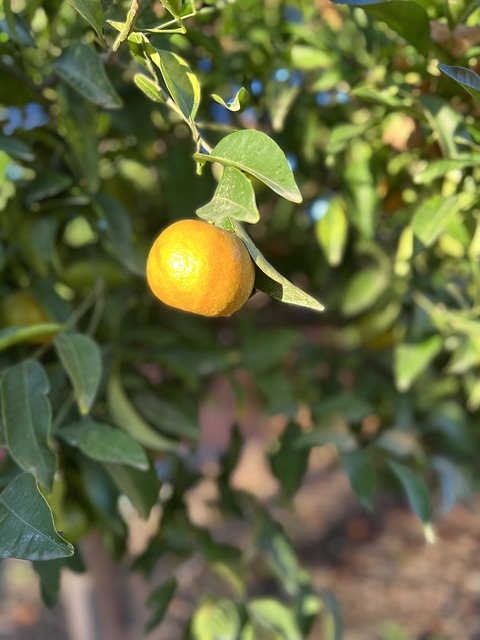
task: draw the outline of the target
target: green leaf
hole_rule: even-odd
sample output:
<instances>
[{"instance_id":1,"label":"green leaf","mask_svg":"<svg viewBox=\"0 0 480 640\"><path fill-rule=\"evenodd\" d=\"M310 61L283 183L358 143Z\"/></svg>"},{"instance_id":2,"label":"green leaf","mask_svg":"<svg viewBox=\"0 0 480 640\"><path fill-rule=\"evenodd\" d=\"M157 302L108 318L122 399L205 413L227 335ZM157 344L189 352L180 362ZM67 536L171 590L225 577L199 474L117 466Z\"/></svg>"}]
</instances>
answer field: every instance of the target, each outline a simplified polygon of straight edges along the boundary
<instances>
[{"instance_id":1,"label":"green leaf","mask_svg":"<svg viewBox=\"0 0 480 640\"><path fill-rule=\"evenodd\" d=\"M460 200L458 195L453 195L447 198L437 195L421 205L417 210L413 218L412 224L414 235L427 247L431 246L452 220L459 210Z\"/></svg>"},{"instance_id":2,"label":"green leaf","mask_svg":"<svg viewBox=\"0 0 480 640\"><path fill-rule=\"evenodd\" d=\"M31 147L26 144L25 143L10 136L0 136L0 150L4 151L14 158L27 162L31 162L35 159L35 155Z\"/></svg>"},{"instance_id":3,"label":"green leaf","mask_svg":"<svg viewBox=\"0 0 480 640\"><path fill-rule=\"evenodd\" d=\"M118 371L114 371L111 375L107 387L107 400L109 407L110 413L116 425L131 436L139 443L145 447L157 451L172 451L178 448L177 443L163 436L152 428L140 415L136 410L125 393L121 381L120 376Z\"/></svg>"},{"instance_id":4,"label":"green leaf","mask_svg":"<svg viewBox=\"0 0 480 640\"><path fill-rule=\"evenodd\" d=\"M80 421L59 430L58 435L72 446L77 447L90 458L104 462L123 464L142 470L148 470L149 462L143 447L127 434L104 423L97 422L90 418L85 418Z\"/></svg>"},{"instance_id":5,"label":"green leaf","mask_svg":"<svg viewBox=\"0 0 480 640\"><path fill-rule=\"evenodd\" d=\"M138 88L151 100L155 102L164 104L165 100L160 90L157 85L152 79L141 73L137 73L134 77L134 81Z\"/></svg>"},{"instance_id":6,"label":"green leaf","mask_svg":"<svg viewBox=\"0 0 480 640\"><path fill-rule=\"evenodd\" d=\"M228 640L237 640L241 625L240 615L237 607L232 601L225 599L216 600L208 599L204 599L197 608L193 616L191 627L192 631L192 636L194 640L211 640L215 639Z\"/></svg>"},{"instance_id":7,"label":"green leaf","mask_svg":"<svg viewBox=\"0 0 480 640\"><path fill-rule=\"evenodd\" d=\"M199 163L210 162L218 162L223 165L233 167L245 172L255 177L281 196L293 202L298 203L302 202L302 197L296 184L291 170L284 153L278 145L265 133L255 130L244 130L234 132L226 136L215 146L210 155L198 153L193 156Z\"/></svg>"},{"instance_id":8,"label":"green leaf","mask_svg":"<svg viewBox=\"0 0 480 640\"><path fill-rule=\"evenodd\" d=\"M434 180L438 178L443 177L449 172L455 170L462 170L468 167L477 166L480 162L480 155L476 154L471 154L468 158L462 159L454 159L444 158L431 162L422 170L418 173L414 173L414 180L415 184L429 184Z\"/></svg>"},{"instance_id":9,"label":"green leaf","mask_svg":"<svg viewBox=\"0 0 480 640\"><path fill-rule=\"evenodd\" d=\"M233 99L227 102L217 94L211 94L212 99L226 108L230 111L235 112L239 112L246 108L248 104L250 95L248 91L243 87L241 87L236 94Z\"/></svg>"},{"instance_id":10,"label":"green leaf","mask_svg":"<svg viewBox=\"0 0 480 640\"><path fill-rule=\"evenodd\" d=\"M399 391L404 392L408 390L416 379L427 367L434 358L441 350L443 346L443 338L439 335L434 335L423 341L415 344L400 344L395 348L394 367L396 386Z\"/></svg>"},{"instance_id":11,"label":"green leaf","mask_svg":"<svg viewBox=\"0 0 480 640\"><path fill-rule=\"evenodd\" d=\"M160 0L161 3L175 18L180 19L182 11L183 5L183 0Z\"/></svg>"},{"instance_id":12,"label":"green leaf","mask_svg":"<svg viewBox=\"0 0 480 640\"><path fill-rule=\"evenodd\" d=\"M172 577L154 590L150 595L146 603L147 608L152 611L152 616L145 627L145 633L148 634L162 622L170 602L174 596L177 586L177 581L175 577Z\"/></svg>"},{"instance_id":13,"label":"green leaf","mask_svg":"<svg viewBox=\"0 0 480 640\"><path fill-rule=\"evenodd\" d=\"M145 471L141 471L124 465L107 463L104 467L121 493L127 497L143 519L147 519L153 506L157 503L160 489L160 482L152 465Z\"/></svg>"},{"instance_id":14,"label":"green leaf","mask_svg":"<svg viewBox=\"0 0 480 640\"><path fill-rule=\"evenodd\" d=\"M90 101L106 109L114 109L122 106L122 101L116 92L107 75L102 61L98 54L89 46L77 41L71 43L53 65L54 69L61 78Z\"/></svg>"},{"instance_id":15,"label":"green leaf","mask_svg":"<svg viewBox=\"0 0 480 640\"><path fill-rule=\"evenodd\" d=\"M74 184L71 176L60 172L46 169L39 174L29 185L25 193L25 202L29 208L32 204L57 195L68 189Z\"/></svg>"},{"instance_id":16,"label":"green leaf","mask_svg":"<svg viewBox=\"0 0 480 640\"><path fill-rule=\"evenodd\" d=\"M342 314L346 316L353 316L369 309L377 300L387 288L390 280L389 275L385 270L379 267L369 267L353 275L348 283L343 296L341 307Z\"/></svg>"},{"instance_id":17,"label":"green leaf","mask_svg":"<svg viewBox=\"0 0 480 640\"><path fill-rule=\"evenodd\" d=\"M53 608L57 604L60 588L61 569L65 566L65 561L61 557L47 562L41 561L34 561L34 568L39 578L41 595L43 603L49 608Z\"/></svg>"},{"instance_id":18,"label":"green leaf","mask_svg":"<svg viewBox=\"0 0 480 640\"><path fill-rule=\"evenodd\" d=\"M348 476L352 488L354 492L363 506L370 510L373 510L373 499L375 487L375 478L372 464L366 451L362 449L357 449L350 452L344 452L341 456L341 461Z\"/></svg>"},{"instance_id":19,"label":"green leaf","mask_svg":"<svg viewBox=\"0 0 480 640\"><path fill-rule=\"evenodd\" d=\"M22 473L11 481L0 495L0 558L16 558L28 560L50 560L70 556L74 553L73 546L58 535L54 528L51 511L47 503L38 489L34 477L28 473Z\"/></svg>"},{"instance_id":20,"label":"green leaf","mask_svg":"<svg viewBox=\"0 0 480 640\"><path fill-rule=\"evenodd\" d=\"M247 604L247 612L249 617L253 624L254 628L259 627L259 633L262 630L268 630L275 633L274 637L280 640L301 640L303 637L297 625L292 611L280 602L269 598L259 598L251 601Z\"/></svg>"},{"instance_id":21,"label":"green leaf","mask_svg":"<svg viewBox=\"0 0 480 640\"><path fill-rule=\"evenodd\" d=\"M65 326L57 323L43 323L25 327L8 327L10 328L0 330L0 351L1 351L17 344L30 341L55 334L65 330Z\"/></svg>"},{"instance_id":22,"label":"green leaf","mask_svg":"<svg viewBox=\"0 0 480 640\"><path fill-rule=\"evenodd\" d=\"M130 216L126 208L117 200L106 193L101 192L97 195L93 201L94 208L98 216L105 224L104 234L107 242L114 256L118 259L134 274L143 278L145 277L145 261L136 254L132 245L132 228Z\"/></svg>"},{"instance_id":23,"label":"green leaf","mask_svg":"<svg viewBox=\"0 0 480 640\"><path fill-rule=\"evenodd\" d=\"M49 381L43 368L38 361L28 360L5 369L0 379L0 395L3 427L6 445L13 459L23 470L33 474L43 488L50 490L56 466L56 457L48 445L51 425L51 408L47 395L49 391Z\"/></svg>"},{"instance_id":24,"label":"green leaf","mask_svg":"<svg viewBox=\"0 0 480 640\"><path fill-rule=\"evenodd\" d=\"M102 38L104 17L101 0L67 0L92 27L100 38Z\"/></svg>"},{"instance_id":25,"label":"green leaf","mask_svg":"<svg viewBox=\"0 0 480 640\"><path fill-rule=\"evenodd\" d=\"M443 64L439 64L438 67L441 71L454 80L467 90L477 101L480 101L480 76L474 71L468 68Z\"/></svg>"},{"instance_id":26,"label":"green leaf","mask_svg":"<svg viewBox=\"0 0 480 640\"><path fill-rule=\"evenodd\" d=\"M280 437L278 450L269 456L270 465L273 473L280 483L286 496L290 498L294 495L299 488L308 467L309 449L298 449L294 451L294 444L301 433L301 429L294 422L290 422Z\"/></svg>"},{"instance_id":27,"label":"green leaf","mask_svg":"<svg viewBox=\"0 0 480 640\"><path fill-rule=\"evenodd\" d=\"M162 393L162 389L157 393L143 393L135 394L134 399L135 403L149 422L161 431L178 438L183 437L195 440L199 439L201 435L200 427L196 413L197 409L195 403L191 402L182 389L181 391L175 387L171 387L167 393Z\"/></svg>"},{"instance_id":28,"label":"green leaf","mask_svg":"<svg viewBox=\"0 0 480 640\"><path fill-rule=\"evenodd\" d=\"M151 58L160 70L168 90L172 98L188 121L193 122L197 113L200 102L200 85L197 78L185 60L176 54L162 50L156 50Z\"/></svg>"},{"instance_id":29,"label":"green leaf","mask_svg":"<svg viewBox=\"0 0 480 640\"><path fill-rule=\"evenodd\" d=\"M324 307L321 303L297 287L278 272L265 258L261 253L240 224L231 220L233 230L244 242L256 266L255 288L264 292L274 298L283 302L305 307L318 311L323 311Z\"/></svg>"},{"instance_id":30,"label":"green leaf","mask_svg":"<svg viewBox=\"0 0 480 640\"><path fill-rule=\"evenodd\" d=\"M370 15L375 18L383 21L392 29L408 42L415 46L419 51L425 55L427 54L431 45L430 28L430 22L427 12L415 2L406 0L393 1L365 0L331 0L336 4L346 4L350 6L361 7Z\"/></svg>"},{"instance_id":31,"label":"green leaf","mask_svg":"<svg viewBox=\"0 0 480 640\"><path fill-rule=\"evenodd\" d=\"M254 224L259 221L260 217L256 203L254 190L251 181L240 171L232 167L225 167L214 195L213 199L206 205L196 210L197 215L204 220L215 223L227 217L230 217L236 220Z\"/></svg>"},{"instance_id":32,"label":"green leaf","mask_svg":"<svg viewBox=\"0 0 480 640\"><path fill-rule=\"evenodd\" d=\"M388 459L387 464L401 483L406 494L411 507L414 512L425 524L429 524L431 519L431 508L430 495L425 481L415 472L405 465Z\"/></svg>"},{"instance_id":33,"label":"green leaf","mask_svg":"<svg viewBox=\"0 0 480 640\"><path fill-rule=\"evenodd\" d=\"M341 640L344 636L344 625L341 610L337 600L330 590L326 589L323 589L320 594L323 606L323 610L321 614L323 635L326 640Z\"/></svg>"},{"instance_id":34,"label":"green leaf","mask_svg":"<svg viewBox=\"0 0 480 640\"><path fill-rule=\"evenodd\" d=\"M280 368L286 356L295 346L299 340L299 333L293 329L283 328L271 328L267 331L259 331L250 333L246 335L242 346L242 361L243 367L249 370L256 376L262 374L271 370Z\"/></svg>"},{"instance_id":35,"label":"green leaf","mask_svg":"<svg viewBox=\"0 0 480 640\"><path fill-rule=\"evenodd\" d=\"M73 386L80 413L84 415L88 414L94 402L102 372L102 362L101 355L98 345L89 336L75 332L58 334L53 341L61 362L68 375Z\"/></svg>"},{"instance_id":36,"label":"green leaf","mask_svg":"<svg viewBox=\"0 0 480 640\"><path fill-rule=\"evenodd\" d=\"M346 244L348 233L348 222L345 211L345 203L341 198L335 197L330 201L326 214L315 224L315 233L318 241L330 266L337 266L341 263Z\"/></svg>"}]
</instances>

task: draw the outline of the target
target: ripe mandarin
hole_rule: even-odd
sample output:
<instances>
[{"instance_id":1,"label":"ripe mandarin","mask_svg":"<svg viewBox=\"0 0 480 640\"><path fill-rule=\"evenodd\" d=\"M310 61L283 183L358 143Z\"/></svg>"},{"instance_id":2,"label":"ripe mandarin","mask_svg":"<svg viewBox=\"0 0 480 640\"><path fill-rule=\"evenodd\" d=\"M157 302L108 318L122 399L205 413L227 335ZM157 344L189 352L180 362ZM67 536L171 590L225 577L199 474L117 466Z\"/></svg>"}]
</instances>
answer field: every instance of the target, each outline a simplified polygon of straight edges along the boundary
<instances>
[{"instance_id":1,"label":"ripe mandarin","mask_svg":"<svg viewBox=\"0 0 480 640\"><path fill-rule=\"evenodd\" d=\"M150 251L147 262L147 278L149 286L157 298L167 305L186 311L210 317L230 315L242 307L248 299L252 291L254 283L254 265L244 244L235 234L200 220L181 220L167 227L156 239Z\"/></svg>"}]
</instances>

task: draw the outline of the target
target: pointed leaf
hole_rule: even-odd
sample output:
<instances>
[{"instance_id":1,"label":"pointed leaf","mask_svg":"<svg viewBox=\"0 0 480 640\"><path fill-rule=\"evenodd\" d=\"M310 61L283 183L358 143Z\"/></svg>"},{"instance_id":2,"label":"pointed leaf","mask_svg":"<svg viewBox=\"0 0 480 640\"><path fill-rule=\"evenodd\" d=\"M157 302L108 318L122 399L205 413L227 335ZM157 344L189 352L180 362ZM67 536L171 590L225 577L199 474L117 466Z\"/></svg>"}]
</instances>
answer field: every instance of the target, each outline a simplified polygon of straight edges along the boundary
<instances>
[{"instance_id":1,"label":"pointed leaf","mask_svg":"<svg viewBox=\"0 0 480 640\"><path fill-rule=\"evenodd\" d=\"M244 230L241 225L231 220L233 230L244 242L257 268L256 272L255 287L274 298L283 302L305 307L318 311L323 311L324 307L321 303L297 287L278 272L264 257Z\"/></svg>"},{"instance_id":2,"label":"pointed leaf","mask_svg":"<svg viewBox=\"0 0 480 640\"><path fill-rule=\"evenodd\" d=\"M152 465L145 471L130 468L124 465L107 463L105 468L117 487L131 502L142 518L147 519L153 506L155 505L158 499L160 488L160 482Z\"/></svg>"},{"instance_id":3,"label":"pointed leaf","mask_svg":"<svg viewBox=\"0 0 480 640\"><path fill-rule=\"evenodd\" d=\"M294 615L292 611L279 601L268 598L260 598L250 601L247 605L248 614L255 627L258 625L259 629L259 636L261 637L262 631L268 630L275 633L274 637L284 640L301 640L302 635L296 623Z\"/></svg>"},{"instance_id":4,"label":"pointed leaf","mask_svg":"<svg viewBox=\"0 0 480 640\"><path fill-rule=\"evenodd\" d=\"M88 417L81 421L60 429L58 435L72 446L77 447L86 455L93 459L105 462L124 464L142 470L148 470L149 462L143 447L127 434L104 423L97 422Z\"/></svg>"},{"instance_id":5,"label":"pointed leaf","mask_svg":"<svg viewBox=\"0 0 480 640\"><path fill-rule=\"evenodd\" d=\"M369 267L353 275L346 288L344 294L341 307L342 313L346 316L352 316L362 312L370 308L386 289L389 283L389 274L383 269L379 267Z\"/></svg>"},{"instance_id":6,"label":"pointed leaf","mask_svg":"<svg viewBox=\"0 0 480 640\"><path fill-rule=\"evenodd\" d=\"M239 112L243 110L247 105L249 100L249 92L242 86L231 101L226 101L217 94L211 94L212 99L226 108L230 111L235 112Z\"/></svg>"},{"instance_id":7,"label":"pointed leaf","mask_svg":"<svg viewBox=\"0 0 480 640\"><path fill-rule=\"evenodd\" d=\"M361 7L370 15L375 18L383 21L392 29L408 42L415 46L421 53L426 54L431 46L430 27L429 17L426 11L415 2L407 0L392 0L388 1L370 0L331 0L336 4L345 4L356 7Z\"/></svg>"},{"instance_id":8,"label":"pointed leaf","mask_svg":"<svg viewBox=\"0 0 480 640\"><path fill-rule=\"evenodd\" d=\"M201 153L194 154L194 158L200 163L209 162L218 162L225 166L234 167L251 175L263 182L275 192L286 199L296 203L302 202L302 198L285 155L279 146L265 133L255 130L243 130L229 134L218 143L209 155Z\"/></svg>"},{"instance_id":9,"label":"pointed leaf","mask_svg":"<svg viewBox=\"0 0 480 640\"><path fill-rule=\"evenodd\" d=\"M375 486L375 478L373 468L370 460L365 450L361 449L357 449L350 452L344 452L341 456L342 463L347 473L352 488L362 505L369 509L373 509L373 498Z\"/></svg>"},{"instance_id":10,"label":"pointed leaf","mask_svg":"<svg viewBox=\"0 0 480 640\"><path fill-rule=\"evenodd\" d=\"M65 560L61 558L47 561L49 562L38 561L34 561L34 568L39 578L42 601L48 608L52 608L57 604L60 588L60 581L61 571L65 564Z\"/></svg>"},{"instance_id":11,"label":"pointed leaf","mask_svg":"<svg viewBox=\"0 0 480 640\"><path fill-rule=\"evenodd\" d=\"M27 162L31 162L35 159L35 155L31 147L26 144L22 141L16 139L9 136L0 136L0 150L4 151L14 158Z\"/></svg>"},{"instance_id":12,"label":"pointed leaf","mask_svg":"<svg viewBox=\"0 0 480 640\"><path fill-rule=\"evenodd\" d=\"M152 592L149 597L146 604L148 608L152 611L152 616L145 627L145 633L149 633L162 622L170 602L174 596L177 586L177 581L174 576L166 581Z\"/></svg>"},{"instance_id":13,"label":"pointed leaf","mask_svg":"<svg viewBox=\"0 0 480 640\"><path fill-rule=\"evenodd\" d=\"M55 70L61 78L90 101L102 107L109 109L118 108L123 104L110 81L107 75L102 61L98 54L90 47L80 42L72 42L53 65Z\"/></svg>"},{"instance_id":14,"label":"pointed leaf","mask_svg":"<svg viewBox=\"0 0 480 640\"><path fill-rule=\"evenodd\" d=\"M200 102L200 85L196 77L185 60L176 54L162 50L156 50L155 54L151 56L154 63L159 67L168 90L171 96L187 120L193 122L197 113Z\"/></svg>"},{"instance_id":15,"label":"pointed leaf","mask_svg":"<svg viewBox=\"0 0 480 640\"><path fill-rule=\"evenodd\" d=\"M315 225L315 231L317 239L321 247L330 266L338 266L341 262L346 244L348 232L348 223L345 211L345 204L343 200L337 197L332 199L325 214Z\"/></svg>"},{"instance_id":16,"label":"pointed leaf","mask_svg":"<svg viewBox=\"0 0 480 640\"><path fill-rule=\"evenodd\" d=\"M213 199L206 205L196 210L197 215L201 218L214 223L227 217L230 217L238 221L242 221L250 223L256 223L260 218L256 203L254 189L249 179L240 171L232 167L225 167L214 195Z\"/></svg>"},{"instance_id":17,"label":"pointed leaf","mask_svg":"<svg viewBox=\"0 0 480 640\"><path fill-rule=\"evenodd\" d=\"M214 599L204 599L197 608L192 619L192 637L196 640L209 640L214 638L220 640L237 640L241 625L240 615L237 607L234 602L226 599L212 600Z\"/></svg>"},{"instance_id":18,"label":"pointed leaf","mask_svg":"<svg viewBox=\"0 0 480 640\"><path fill-rule=\"evenodd\" d=\"M109 407L110 413L116 425L131 436L139 443L145 447L157 451L170 451L178 449L177 443L165 437L156 431L145 421L132 404L124 391L118 371L114 371L110 377L107 387L107 400Z\"/></svg>"},{"instance_id":19,"label":"pointed leaf","mask_svg":"<svg viewBox=\"0 0 480 640\"><path fill-rule=\"evenodd\" d=\"M30 342L39 338L43 338L65 330L65 326L57 323L43 323L25 327L8 327L10 328L0 330L0 351L1 351L21 342Z\"/></svg>"},{"instance_id":20,"label":"pointed leaf","mask_svg":"<svg viewBox=\"0 0 480 640\"><path fill-rule=\"evenodd\" d=\"M53 524L51 511L47 503L39 491L33 476L28 473L22 473L13 479L0 495L0 558L16 558L28 560L50 560L70 556L74 553L74 547L58 535Z\"/></svg>"},{"instance_id":21,"label":"pointed leaf","mask_svg":"<svg viewBox=\"0 0 480 640\"><path fill-rule=\"evenodd\" d=\"M419 375L426 369L428 365L441 350L443 345L442 336L435 335L419 343L413 344L401 344L397 346L395 350L394 367L395 378L397 389L402 392L407 391Z\"/></svg>"},{"instance_id":22,"label":"pointed leaf","mask_svg":"<svg viewBox=\"0 0 480 640\"><path fill-rule=\"evenodd\" d=\"M102 372L102 362L99 347L89 336L74 332L58 334L53 341L61 362L68 375L73 386L80 413L84 415L88 414L94 402Z\"/></svg>"},{"instance_id":23,"label":"pointed leaf","mask_svg":"<svg viewBox=\"0 0 480 640\"><path fill-rule=\"evenodd\" d=\"M415 236L427 247L431 246L448 225L459 210L460 200L458 195L453 195L447 198L438 195L423 203L417 210L414 215L412 225Z\"/></svg>"},{"instance_id":24,"label":"pointed leaf","mask_svg":"<svg viewBox=\"0 0 480 640\"><path fill-rule=\"evenodd\" d=\"M13 459L24 470L34 475L43 488L50 490L56 466L56 457L48 445L51 425L51 407L46 395L49 391L49 381L43 368L38 361L30 360L15 365L4 371L0 380L0 396L4 434L7 447Z\"/></svg>"},{"instance_id":25,"label":"pointed leaf","mask_svg":"<svg viewBox=\"0 0 480 640\"><path fill-rule=\"evenodd\" d=\"M134 77L134 81L138 88L151 100L155 102L164 104L165 100L156 84L152 79L141 73L137 73Z\"/></svg>"},{"instance_id":26,"label":"pointed leaf","mask_svg":"<svg viewBox=\"0 0 480 640\"><path fill-rule=\"evenodd\" d=\"M69 2L92 27L100 38L102 38L104 15L103 17L103 12L101 0L68 0Z\"/></svg>"},{"instance_id":27,"label":"pointed leaf","mask_svg":"<svg viewBox=\"0 0 480 640\"><path fill-rule=\"evenodd\" d=\"M462 86L478 101L480 101L480 76L474 71L470 69L462 67L443 64L439 64L438 67L441 71L453 79Z\"/></svg>"},{"instance_id":28,"label":"pointed leaf","mask_svg":"<svg viewBox=\"0 0 480 640\"><path fill-rule=\"evenodd\" d=\"M388 459L387 464L401 483L409 501L411 507L414 512L425 524L429 524L431 519L431 506L430 497L427 485L421 476L405 465Z\"/></svg>"},{"instance_id":29,"label":"pointed leaf","mask_svg":"<svg viewBox=\"0 0 480 640\"><path fill-rule=\"evenodd\" d=\"M160 0L162 4L175 18L180 19L183 6L183 0Z\"/></svg>"}]
</instances>

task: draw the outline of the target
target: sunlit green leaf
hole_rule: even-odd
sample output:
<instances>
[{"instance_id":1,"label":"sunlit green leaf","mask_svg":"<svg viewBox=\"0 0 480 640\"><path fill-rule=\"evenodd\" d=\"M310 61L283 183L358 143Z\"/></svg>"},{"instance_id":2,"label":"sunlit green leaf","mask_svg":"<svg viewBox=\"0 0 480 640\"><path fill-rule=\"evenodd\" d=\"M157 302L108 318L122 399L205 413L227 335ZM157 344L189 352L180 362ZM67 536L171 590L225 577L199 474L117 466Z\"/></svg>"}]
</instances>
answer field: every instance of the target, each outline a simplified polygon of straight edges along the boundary
<instances>
[{"instance_id":1,"label":"sunlit green leaf","mask_svg":"<svg viewBox=\"0 0 480 640\"><path fill-rule=\"evenodd\" d=\"M389 283L389 274L383 269L379 267L369 267L353 275L348 284L344 292L341 309L343 314L347 316L355 315L370 308L386 289Z\"/></svg>"},{"instance_id":2,"label":"sunlit green leaf","mask_svg":"<svg viewBox=\"0 0 480 640\"><path fill-rule=\"evenodd\" d=\"M257 208L253 187L249 179L240 171L232 167L225 167L212 200L206 205L196 210L197 215L201 218L214 223L227 217L230 217L240 222L255 223L261 218Z\"/></svg>"},{"instance_id":3,"label":"sunlit green leaf","mask_svg":"<svg viewBox=\"0 0 480 640\"><path fill-rule=\"evenodd\" d=\"M242 86L237 92L232 100L226 101L217 94L211 94L212 99L226 108L230 111L234 112L238 112L243 110L248 104L249 98L249 92Z\"/></svg>"},{"instance_id":4,"label":"sunlit green leaf","mask_svg":"<svg viewBox=\"0 0 480 640\"><path fill-rule=\"evenodd\" d=\"M196 77L185 60L176 54L168 51L161 50L157 50L152 56L153 62L159 67L168 90L171 96L187 120L193 122L197 113L200 102L200 85Z\"/></svg>"},{"instance_id":5,"label":"sunlit green leaf","mask_svg":"<svg viewBox=\"0 0 480 640\"><path fill-rule=\"evenodd\" d=\"M192 620L192 632L194 640L210 640L217 638L224 640L237 640L241 625L239 612L237 607L232 601L224 599L216 600L206 599L197 607Z\"/></svg>"},{"instance_id":6,"label":"sunlit green leaf","mask_svg":"<svg viewBox=\"0 0 480 640\"><path fill-rule=\"evenodd\" d=\"M423 341L418 343L410 344L404 343L397 346L395 350L394 370L395 374L396 386L400 391L404 391L408 390L416 379L425 369L442 348L443 344L442 338L438 335L434 335Z\"/></svg>"},{"instance_id":7,"label":"sunlit green leaf","mask_svg":"<svg viewBox=\"0 0 480 640\"><path fill-rule=\"evenodd\" d=\"M104 20L101 0L68 0L68 1L92 27L100 38L102 38L103 26L103 20Z\"/></svg>"},{"instance_id":8,"label":"sunlit green leaf","mask_svg":"<svg viewBox=\"0 0 480 640\"><path fill-rule=\"evenodd\" d=\"M341 198L335 198L330 201L326 214L315 224L315 234L329 265L333 266L337 266L341 263L346 244L348 232L348 223L345 211L345 204Z\"/></svg>"},{"instance_id":9,"label":"sunlit green leaf","mask_svg":"<svg viewBox=\"0 0 480 640\"><path fill-rule=\"evenodd\" d=\"M210 154L197 153L194 157L199 162L218 162L223 165L233 167L252 175L269 186L272 190L288 200L298 203L302 201L302 197L295 182L293 175L284 153L281 149L269 136L262 132L254 130L242 130L230 134L223 138L214 148Z\"/></svg>"},{"instance_id":10,"label":"sunlit green leaf","mask_svg":"<svg viewBox=\"0 0 480 640\"><path fill-rule=\"evenodd\" d=\"M439 64L438 68L444 73L460 84L463 87L478 101L480 101L480 76L474 71L468 68L443 64Z\"/></svg>"}]
</instances>

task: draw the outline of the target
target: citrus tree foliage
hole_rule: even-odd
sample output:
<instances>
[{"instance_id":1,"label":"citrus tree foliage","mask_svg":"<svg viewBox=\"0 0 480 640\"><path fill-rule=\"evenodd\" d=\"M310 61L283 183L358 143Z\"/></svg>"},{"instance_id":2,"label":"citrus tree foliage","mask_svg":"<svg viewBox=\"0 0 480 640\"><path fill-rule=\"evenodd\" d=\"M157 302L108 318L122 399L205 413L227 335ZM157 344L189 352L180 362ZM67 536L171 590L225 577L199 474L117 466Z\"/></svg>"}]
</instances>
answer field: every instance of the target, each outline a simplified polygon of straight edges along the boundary
<instances>
[{"instance_id":1,"label":"citrus tree foliage","mask_svg":"<svg viewBox=\"0 0 480 640\"><path fill-rule=\"evenodd\" d=\"M60 568L81 564L80 542L90 529L99 529L106 548L119 560L126 551L127 527L117 505L125 495L144 519L161 503L161 525L143 555L134 559L134 569L149 575L164 552L182 559L196 553L228 583L224 599L201 593L187 633L193 638L304 638L319 615L327 637L341 637L341 620L333 595L314 593L289 537L267 505L230 487L230 480L243 442L236 427L218 464L216 507L225 519L250 524L249 552L217 542L189 520L183 496L203 478L198 411L213 376L229 382L242 412L247 377L265 415L283 415L287 426L271 450L270 466L282 489L274 502L285 505L302 483L311 447L332 445L362 505L372 509L377 490L391 486L403 491L432 540L432 507L444 510L469 498L478 442L476 423L480 406L480 324L479 95L478 55L480 10L472 0L376 0L260 3L249 0L226 2L59 0L4 1L0 35L0 300L4 301L20 290L29 294L17 300L22 323L1 311L0 346L0 556L34 560L48 605L55 603ZM144 272L148 248L164 225L194 215L239 234L256 264L255 288L275 298L255 300L234 317L212 322L163 308L147 290ZM175 575L154 589L147 604L153 613L147 631L159 625L178 586ZM275 577L282 596L252 597L247 589L255 568L257 579Z\"/></svg>"}]
</instances>

